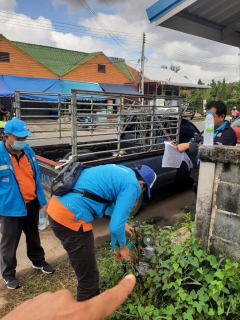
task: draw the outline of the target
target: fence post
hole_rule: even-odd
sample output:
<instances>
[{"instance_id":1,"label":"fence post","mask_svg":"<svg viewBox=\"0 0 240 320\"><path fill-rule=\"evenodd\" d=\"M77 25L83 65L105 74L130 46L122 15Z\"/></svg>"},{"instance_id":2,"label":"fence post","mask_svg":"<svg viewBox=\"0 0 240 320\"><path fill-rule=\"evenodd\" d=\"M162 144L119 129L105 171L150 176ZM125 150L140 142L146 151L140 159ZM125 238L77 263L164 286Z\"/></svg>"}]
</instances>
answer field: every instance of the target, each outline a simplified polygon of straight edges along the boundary
<instances>
[{"instance_id":1,"label":"fence post","mask_svg":"<svg viewBox=\"0 0 240 320\"><path fill-rule=\"evenodd\" d=\"M14 106L15 112L15 116L17 119L21 119L20 101L20 95L19 91L15 91L14 97L15 96Z\"/></svg>"},{"instance_id":2,"label":"fence post","mask_svg":"<svg viewBox=\"0 0 240 320\"><path fill-rule=\"evenodd\" d=\"M77 103L76 92L75 90L71 90L71 141L72 151L73 161L77 161L77 128L76 124L77 110Z\"/></svg>"}]
</instances>

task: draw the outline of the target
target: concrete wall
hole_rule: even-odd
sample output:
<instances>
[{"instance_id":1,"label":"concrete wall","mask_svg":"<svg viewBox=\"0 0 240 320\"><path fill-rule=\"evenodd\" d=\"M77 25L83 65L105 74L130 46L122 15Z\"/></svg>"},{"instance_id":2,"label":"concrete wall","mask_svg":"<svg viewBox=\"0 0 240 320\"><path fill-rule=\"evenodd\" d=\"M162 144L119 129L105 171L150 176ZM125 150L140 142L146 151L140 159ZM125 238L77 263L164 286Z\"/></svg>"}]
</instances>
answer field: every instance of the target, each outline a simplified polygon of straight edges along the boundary
<instances>
[{"instance_id":1,"label":"concrete wall","mask_svg":"<svg viewBox=\"0 0 240 320\"><path fill-rule=\"evenodd\" d=\"M208 252L217 255L223 252L233 260L240 262L240 147L217 146L209 147L200 146L199 151L199 157L201 161L200 168L196 214L196 224L195 233L197 237L201 239L203 248Z\"/></svg>"}]
</instances>

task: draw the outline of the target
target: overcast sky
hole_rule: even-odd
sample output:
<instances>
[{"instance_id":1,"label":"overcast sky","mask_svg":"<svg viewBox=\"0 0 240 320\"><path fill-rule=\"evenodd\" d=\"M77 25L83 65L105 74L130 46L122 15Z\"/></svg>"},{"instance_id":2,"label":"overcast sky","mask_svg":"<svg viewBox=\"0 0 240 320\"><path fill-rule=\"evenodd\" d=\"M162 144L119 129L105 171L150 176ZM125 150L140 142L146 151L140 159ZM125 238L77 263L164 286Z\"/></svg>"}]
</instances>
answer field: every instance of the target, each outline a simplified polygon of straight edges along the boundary
<instances>
[{"instance_id":1,"label":"overcast sky","mask_svg":"<svg viewBox=\"0 0 240 320\"><path fill-rule=\"evenodd\" d=\"M146 59L145 72L146 77L151 68L159 68L163 65L178 65L182 68L178 73L183 76L187 76L189 80L195 83L200 79L207 84L213 79L221 80L225 77L227 82L239 80L239 65L238 48L232 47L160 27L150 24L145 10L158 0L35 0L0 0L0 33L12 40L44 45L85 52L91 52L102 51L109 56L124 58L128 64L135 68L139 69L139 60L141 55L143 31L146 33L145 55Z\"/></svg>"}]
</instances>

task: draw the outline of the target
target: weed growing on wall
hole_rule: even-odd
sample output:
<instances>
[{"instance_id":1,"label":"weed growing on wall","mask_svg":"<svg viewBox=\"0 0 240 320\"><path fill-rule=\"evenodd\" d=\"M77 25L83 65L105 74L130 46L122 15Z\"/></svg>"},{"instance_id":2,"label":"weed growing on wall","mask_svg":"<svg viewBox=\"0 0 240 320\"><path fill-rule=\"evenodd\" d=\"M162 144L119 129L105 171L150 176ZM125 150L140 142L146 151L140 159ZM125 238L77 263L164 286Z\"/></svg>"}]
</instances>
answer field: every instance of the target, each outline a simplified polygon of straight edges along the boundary
<instances>
[{"instance_id":1,"label":"weed growing on wall","mask_svg":"<svg viewBox=\"0 0 240 320\"><path fill-rule=\"evenodd\" d=\"M191 220L190 215L186 215L183 225L185 234L175 231L171 228L164 229L151 225L143 224L136 227L136 235L134 239L134 246L131 252L132 259L130 263L126 263L116 260L111 251L106 249L98 261L101 278L101 291L109 288L118 283L126 272L133 272L137 277L137 283L133 292L123 305L109 319L130 319L153 320L157 319L178 320L201 320L212 319L217 320L240 319L240 276L238 263L232 262L222 255L217 258L204 252L201 248L199 242L192 233L193 226Z\"/></svg>"}]
</instances>

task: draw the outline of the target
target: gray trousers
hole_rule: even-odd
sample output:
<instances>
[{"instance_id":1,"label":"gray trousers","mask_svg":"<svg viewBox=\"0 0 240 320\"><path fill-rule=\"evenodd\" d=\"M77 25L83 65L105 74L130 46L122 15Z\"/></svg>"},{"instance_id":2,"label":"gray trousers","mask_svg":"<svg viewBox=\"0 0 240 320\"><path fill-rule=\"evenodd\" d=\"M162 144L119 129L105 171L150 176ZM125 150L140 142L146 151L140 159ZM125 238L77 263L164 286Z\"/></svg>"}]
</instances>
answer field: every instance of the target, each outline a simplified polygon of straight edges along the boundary
<instances>
[{"instance_id":1,"label":"gray trousers","mask_svg":"<svg viewBox=\"0 0 240 320\"><path fill-rule=\"evenodd\" d=\"M99 294L99 274L96 261L95 252L94 239L92 231L83 232L82 226L78 231L74 231L64 226L59 224L50 217L49 218L51 227L55 235L61 242L64 248L67 252L69 257L70 262L75 272L76 277L78 282L77 291L77 301L84 301L89 299Z\"/></svg>"},{"instance_id":2,"label":"gray trousers","mask_svg":"<svg viewBox=\"0 0 240 320\"><path fill-rule=\"evenodd\" d=\"M24 232L26 237L27 255L30 260L36 265L41 266L45 261L43 248L41 247L39 234L38 230L39 212L39 203L37 199L35 199L26 204L27 210L27 216L23 217L7 217L1 216L0 219L1 224L0 231L2 235L0 243L0 265L2 277L7 280L15 276L17 263L16 254L17 249L22 232Z\"/></svg>"}]
</instances>

